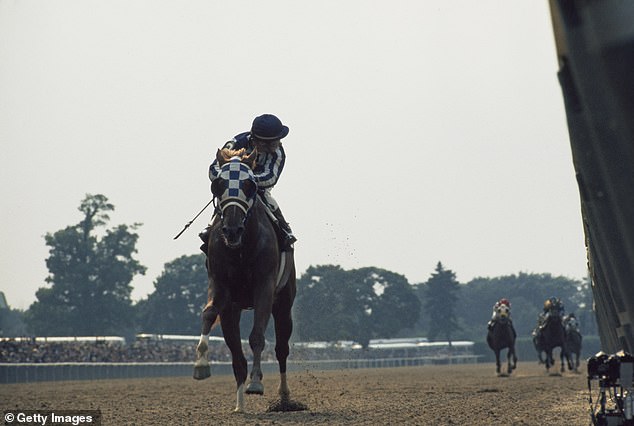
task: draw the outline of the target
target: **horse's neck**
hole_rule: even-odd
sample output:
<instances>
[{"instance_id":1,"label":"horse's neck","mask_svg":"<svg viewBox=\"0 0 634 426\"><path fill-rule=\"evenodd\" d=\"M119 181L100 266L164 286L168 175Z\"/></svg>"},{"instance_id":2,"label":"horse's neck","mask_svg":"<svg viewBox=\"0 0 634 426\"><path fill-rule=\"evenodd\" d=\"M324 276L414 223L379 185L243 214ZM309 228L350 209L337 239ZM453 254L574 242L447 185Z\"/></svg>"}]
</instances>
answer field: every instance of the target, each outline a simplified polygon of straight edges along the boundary
<instances>
[{"instance_id":1,"label":"horse's neck","mask_svg":"<svg viewBox=\"0 0 634 426\"><path fill-rule=\"evenodd\" d=\"M247 221L245 232L249 233L246 236L250 242L249 246L252 251L257 251L266 246L276 244L277 240L275 230L266 207L261 199L257 197L255 202L251 209L250 216Z\"/></svg>"},{"instance_id":2,"label":"horse's neck","mask_svg":"<svg viewBox=\"0 0 634 426\"><path fill-rule=\"evenodd\" d=\"M509 318L507 317L496 316L495 321L497 323L501 325L505 325L509 323Z\"/></svg>"}]
</instances>

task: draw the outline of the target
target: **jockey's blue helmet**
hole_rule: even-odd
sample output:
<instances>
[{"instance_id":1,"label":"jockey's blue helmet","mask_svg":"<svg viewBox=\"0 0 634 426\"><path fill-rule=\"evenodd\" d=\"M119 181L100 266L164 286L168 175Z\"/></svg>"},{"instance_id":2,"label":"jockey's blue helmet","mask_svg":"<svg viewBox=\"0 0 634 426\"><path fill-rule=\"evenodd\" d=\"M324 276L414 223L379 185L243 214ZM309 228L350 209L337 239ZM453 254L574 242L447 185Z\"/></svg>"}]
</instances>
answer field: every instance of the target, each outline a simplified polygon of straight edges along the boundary
<instances>
[{"instance_id":1,"label":"jockey's blue helmet","mask_svg":"<svg viewBox=\"0 0 634 426\"><path fill-rule=\"evenodd\" d=\"M268 141L278 140L283 138L289 134L289 127L283 125L279 118L271 114L264 114L255 118L252 124L251 135L259 140Z\"/></svg>"}]
</instances>

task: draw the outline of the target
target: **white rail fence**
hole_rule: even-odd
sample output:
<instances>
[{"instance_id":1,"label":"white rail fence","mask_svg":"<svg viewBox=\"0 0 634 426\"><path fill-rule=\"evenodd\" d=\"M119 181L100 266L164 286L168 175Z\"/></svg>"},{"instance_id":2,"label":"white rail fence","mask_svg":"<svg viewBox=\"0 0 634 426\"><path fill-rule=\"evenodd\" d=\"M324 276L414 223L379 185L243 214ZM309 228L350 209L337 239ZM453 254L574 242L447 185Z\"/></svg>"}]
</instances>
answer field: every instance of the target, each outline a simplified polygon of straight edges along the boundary
<instances>
[{"instance_id":1,"label":"white rail fence","mask_svg":"<svg viewBox=\"0 0 634 426\"><path fill-rule=\"evenodd\" d=\"M50 381L116 379L160 377L191 376L193 372L193 362L167 362L163 363L0 363L0 384ZM303 371L398 367L443 364L456 364L477 363L480 355L458 355L456 356L432 356L411 358L351 359L303 361L288 361L288 371ZM228 375L232 374L231 362L211 362L211 369L212 375ZM263 371L269 374L278 372L277 361L267 361L262 364Z\"/></svg>"}]
</instances>

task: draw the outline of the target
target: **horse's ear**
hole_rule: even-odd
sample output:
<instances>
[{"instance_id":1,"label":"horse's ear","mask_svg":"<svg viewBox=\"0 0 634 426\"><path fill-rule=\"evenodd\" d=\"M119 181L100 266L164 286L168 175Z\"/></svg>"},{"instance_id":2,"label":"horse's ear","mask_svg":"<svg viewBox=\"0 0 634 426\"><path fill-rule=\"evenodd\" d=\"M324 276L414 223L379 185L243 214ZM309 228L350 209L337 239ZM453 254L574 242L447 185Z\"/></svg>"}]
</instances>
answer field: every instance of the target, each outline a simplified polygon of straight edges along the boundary
<instances>
[{"instance_id":1,"label":"horse's ear","mask_svg":"<svg viewBox=\"0 0 634 426\"><path fill-rule=\"evenodd\" d=\"M216 158L217 161L220 166L224 164L226 160L225 159L220 149L217 149Z\"/></svg>"}]
</instances>

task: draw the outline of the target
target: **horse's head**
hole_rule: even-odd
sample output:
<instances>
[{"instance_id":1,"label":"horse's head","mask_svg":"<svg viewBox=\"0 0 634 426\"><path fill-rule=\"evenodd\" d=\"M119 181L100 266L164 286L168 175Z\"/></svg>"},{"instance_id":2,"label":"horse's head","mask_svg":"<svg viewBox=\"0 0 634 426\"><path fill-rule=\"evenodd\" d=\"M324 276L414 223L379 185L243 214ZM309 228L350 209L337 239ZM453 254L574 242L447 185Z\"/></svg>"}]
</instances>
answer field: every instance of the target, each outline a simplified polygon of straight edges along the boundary
<instances>
[{"instance_id":1,"label":"horse's head","mask_svg":"<svg viewBox=\"0 0 634 426\"><path fill-rule=\"evenodd\" d=\"M249 156L244 156L244 150L233 151L233 150L224 149L218 151L216 156L220 170L218 177L212 181L211 190L218 201L217 211L221 220L221 231L226 245L230 248L237 248L241 246L247 219L254 202L257 191L257 187L252 169L254 164L256 153L255 149Z\"/></svg>"},{"instance_id":2,"label":"horse's head","mask_svg":"<svg viewBox=\"0 0 634 426\"><path fill-rule=\"evenodd\" d=\"M495 307L495 318L498 320L505 320L509 319L510 315L510 309L508 305L504 304L501 304Z\"/></svg>"},{"instance_id":3,"label":"horse's head","mask_svg":"<svg viewBox=\"0 0 634 426\"><path fill-rule=\"evenodd\" d=\"M563 314L562 313L562 309L560 305L550 305L547 310L546 312L547 316L547 318L551 318L556 319L561 321L562 319Z\"/></svg>"},{"instance_id":4,"label":"horse's head","mask_svg":"<svg viewBox=\"0 0 634 426\"><path fill-rule=\"evenodd\" d=\"M573 315L566 315L563 320L566 331L576 330L577 332L579 329L579 322L575 316Z\"/></svg>"}]
</instances>

